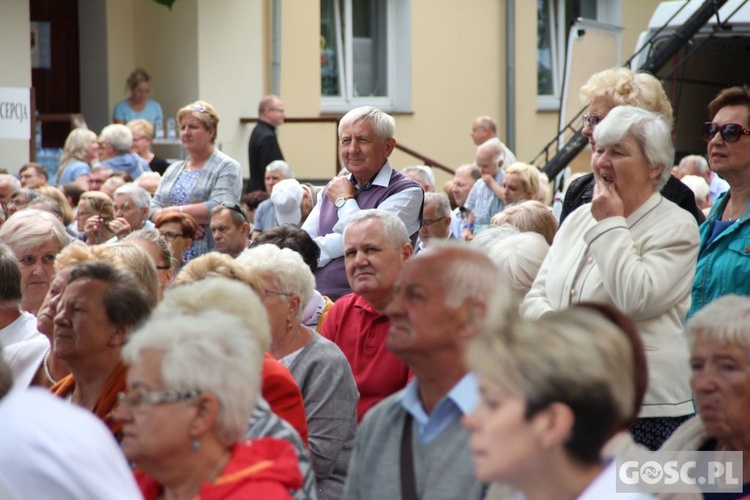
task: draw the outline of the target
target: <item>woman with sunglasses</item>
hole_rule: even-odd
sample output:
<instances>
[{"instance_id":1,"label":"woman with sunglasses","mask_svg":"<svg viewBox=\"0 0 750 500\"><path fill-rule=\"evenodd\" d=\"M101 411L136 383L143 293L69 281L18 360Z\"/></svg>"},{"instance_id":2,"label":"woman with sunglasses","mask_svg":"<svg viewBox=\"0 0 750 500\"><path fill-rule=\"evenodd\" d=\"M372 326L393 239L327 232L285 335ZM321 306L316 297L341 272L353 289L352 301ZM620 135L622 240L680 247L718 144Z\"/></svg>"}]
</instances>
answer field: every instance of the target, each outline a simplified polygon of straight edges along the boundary
<instances>
[{"instance_id":1,"label":"woman with sunglasses","mask_svg":"<svg viewBox=\"0 0 750 500\"><path fill-rule=\"evenodd\" d=\"M185 213L192 216L198 227L192 244L185 253L185 261L213 250L215 246L209 225L211 210L223 202L238 203L242 190L242 177L239 163L219 150L215 146L219 116L213 106L203 101L197 101L179 110L177 117L182 144L187 154L187 158L168 167L151 203L151 220L156 222L164 215L171 213Z\"/></svg>"},{"instance_id":2,"label":"woman with sunglasses","mask_svg":"<svg viewBox=\"0 0 750 500\"><path fill-rule=\"evenodd\" d=\"M663 116L635 107L619 106L610 111L593 132L596 145L592 166L596 182L593 201L575 211L560 228L532 287L521 306L522 316L537 318L553 311L561 310L583 301L608 303L617 307L634 320L646 350L649 374L648 389L636 423L631 430L635 441L654 450L694 411L689 383L688 347L683 331L684 318L690 305L690 295L699 243L698 228L693 217L658 193L670 174L674 153L670 126Z\"/></svg>"},{"instance_id":3,"label":"woman with sunglasses","mask_svg":"<svg viewBox=\"0 0 750 500\"><path fill-rule=\"evenodd\" d=\"M713 300L730 293L750 296L750 247L748 243L750 236L750 213L748 203L750 195L750 115L750 86L738 86L722 90L709 104L708 109L711 120L703 125L702 135L707 144L708 159L711 170L726 180L730 187L714 204L706 221L700 227L701 245L692 294L692 302L688 318Z\"/></svg>"}]
</instances>

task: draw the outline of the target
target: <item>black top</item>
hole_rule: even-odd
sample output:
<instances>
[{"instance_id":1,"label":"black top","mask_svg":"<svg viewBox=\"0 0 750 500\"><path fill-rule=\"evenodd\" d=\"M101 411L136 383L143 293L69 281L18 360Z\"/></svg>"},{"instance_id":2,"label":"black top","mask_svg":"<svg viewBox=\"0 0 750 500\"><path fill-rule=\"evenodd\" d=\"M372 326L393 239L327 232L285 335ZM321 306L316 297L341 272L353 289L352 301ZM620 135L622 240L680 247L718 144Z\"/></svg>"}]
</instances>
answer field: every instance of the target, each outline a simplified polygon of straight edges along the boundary
<instances>
[{"instance_id":1,"label":"black top","mask_svg":"<svg viewBox=\"0 0 750 500\"><path fill-rule=\"evenodd\" d=\"M169 164L166 160L160 157L155 155L153 159L149 162L149 166L152 171L157 172L162 175L164 174Z\"/></svg>"},{"instance_id":2,"label":"black top","mask_svg":"<svg viewBox=\"0 0 750 500\"><path fill-rule=\"evenodd\" d=\"M266 166L273 161L285 159L280 149L274 127L270 124L264 121L259 121L253 131L250 138L249 145L249 155L250 177L246 192L261 190L265 191L264 179Z\"/></svg>"},{"instance_id":3,"label":"black top","mask_svg":"<svg viewBox=\"0 0 750 500\"><path fill-rule=\"evenodd\" d=\"M592 201L594 187L595 183L593 173L588 173L573 181L569 186L564 198L562 210L560 218L560 224L562 224L566 217L577 208ZM696 220L699 225L705 220L705 216L701 210L697 207L693 191L678 179L671 175L661 191L662 196L671 201L690 213Z\"/></svg>"}]
</instances>

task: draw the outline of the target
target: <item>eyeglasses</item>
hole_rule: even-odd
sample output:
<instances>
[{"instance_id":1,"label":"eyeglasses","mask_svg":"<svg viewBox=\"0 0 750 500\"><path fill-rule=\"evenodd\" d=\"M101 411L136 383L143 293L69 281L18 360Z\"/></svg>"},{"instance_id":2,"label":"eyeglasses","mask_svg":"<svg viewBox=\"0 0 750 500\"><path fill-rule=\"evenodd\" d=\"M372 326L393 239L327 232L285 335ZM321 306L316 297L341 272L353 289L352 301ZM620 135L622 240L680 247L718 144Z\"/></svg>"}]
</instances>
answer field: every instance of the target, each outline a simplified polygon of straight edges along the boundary
<instances>
[{"instance_id":1,"label":"eyeglasses","mask_svg":"<svg viewBox=\"0 0 750 500\"><path fill-rule=\"evenodd\" d=\"M247 215L243 209L236 203L232 202L222 202L221 205L222 206L238 213L242 216L245 221L249 223L249 220Z\"/></svg>"},{"instance_id":2,"label":"eyeglasses","mask_svg":"<svg viewBox=\"0 0 750 500\"><path fill-rule=\"evenodd\" d=\"M264 291L264 297L268 297L272 294L290 297L294 295L293 293L280 291L266 288Z\"/></svg>"},{"instance_id":3,"label":"eyeglasses","mask_svg":"<svg viewBox=\"0 0 750 500\"><path fill-rule=\"evenodd\" d=\"M178 237L183 238L186 236L183 234L177 233L175 232L168 231L164 232L160 232L161 235L169 242L175 241L174 240Z\"/></svg>"},{"instance_id":4,"label":"eyeglasses","mask_svg":"<svg viewBox=\"0 0 750 500\"><path fill-rule=\"evenodd\" d=\"M733 143L738 141L744 135L750 135L750 130L746 129L738 124L730 123L720 126L713 122L707 122L703 124L702 131L702 137L704 141L708 142L712 140L717 133L719 133L725 142Z\"/></svg>"},{"instance_id":5,"label":"eyeglasses","mask_svg":"<svg viewBox=\"0 0 750 500\"><path fill-rule=\"evenodd\" d=\"M149 392L141 391L129 393L122 392L118 393L118 403L131 409L137 410L144 405L162 404L193 400L200 396L201 392L197 390L191 390L187 391L179 391Z\"/></svg>"},{"instance_id":6,"label":"eyeglasses","mask_svg":"<svg viewBox=\"0 0 750 500\"><path fill-rule=\"evenodd\" d=\"M284 109L282 108L268 108L269 111L277 111L283 113L284 113Z\"/></svg>"},{"instance_id":7,"label":"eyeglasses","mask_svg":"<svg viewBox=\"0 0 750 500\"><path fill-rule=\"evenodd\" d=\"M583 114L582 117L584 127L587 126L593 128L604 119L602 116L595 114Z\"/></svg>"},{"instance_id":8,"label":"eyeglasses","mask_svg":"<svg viewBox=\"0 0 750 500\"><path fill-rule=\"evenodd\" d=\"M429 227L438 222L443 220L447 218L447 216L444 216L437 219L432 220L426 219L423 220L422 225L425 227Z\"/></svg>"}]
</instances>

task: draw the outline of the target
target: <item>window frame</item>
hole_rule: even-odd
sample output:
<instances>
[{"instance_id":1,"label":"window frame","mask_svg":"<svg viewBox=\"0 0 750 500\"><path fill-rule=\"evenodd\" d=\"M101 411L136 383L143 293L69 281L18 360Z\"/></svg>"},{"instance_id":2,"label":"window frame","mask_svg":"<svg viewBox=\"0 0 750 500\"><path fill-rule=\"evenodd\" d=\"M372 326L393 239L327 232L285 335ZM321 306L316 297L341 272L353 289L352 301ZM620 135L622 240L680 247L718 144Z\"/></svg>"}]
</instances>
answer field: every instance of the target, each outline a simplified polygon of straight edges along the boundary
<instances>
[{"instance_id":1,"label":"window frame","mask_svg":"<svg viewBox=\"0 0 750 500\"><path fill-rule=\"evenodd\" d=\"M334 12L350 21L344 23L344 31L337 29L337 45L344 48L336 55L338 60L341 96L324 96L321 92L320 103L322 113L343 113L360 106L374 106L386 111L410 111L411 103L411 0L374 0L386 2L386 22L387 96L354 97L353 92L354 73L353 68L352 0L343 0L344 11L340 12L338 5L339 0L334 0Z\"/></svg>"}]
</instances>

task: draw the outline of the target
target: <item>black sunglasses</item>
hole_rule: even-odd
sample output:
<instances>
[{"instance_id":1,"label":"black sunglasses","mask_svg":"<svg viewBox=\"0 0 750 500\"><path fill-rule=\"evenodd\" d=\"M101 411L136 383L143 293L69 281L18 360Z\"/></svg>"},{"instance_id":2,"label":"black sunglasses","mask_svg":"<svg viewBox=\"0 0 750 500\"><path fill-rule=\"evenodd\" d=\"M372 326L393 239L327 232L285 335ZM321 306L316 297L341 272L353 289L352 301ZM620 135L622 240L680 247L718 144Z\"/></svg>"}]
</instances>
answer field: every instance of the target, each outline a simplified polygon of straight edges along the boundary
<instances>
[{"instance_id":1,"label":"black sunglasses","mask_svg":"<svg viewBox=\"0 0 750 500\"><path fill-rule=\"evenodd\" d=\"M708 142L712 140L717 133L719 133L725 142L733 143L738 141L743 135L750 135L750 130L746 129L738 124L730 123L720 126L713 122L707 122L703 124L702 131L702 137L704 141Z\"/></svg>"},{"instance_id":2,"label":"black sunglasses","mask_svg":"<svg viewBox=\"0 0 750 500\"><path fill-rule=\"evenodd\" d=\"M222 202L221 205L222 206L231 210L237 212L242 216L245 221L249 223L249 220L247 215L243 209L237 203L231 202Z\"/></svg>"}]
</instances>

